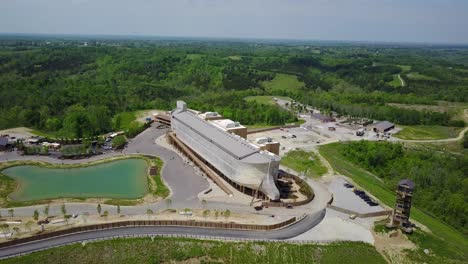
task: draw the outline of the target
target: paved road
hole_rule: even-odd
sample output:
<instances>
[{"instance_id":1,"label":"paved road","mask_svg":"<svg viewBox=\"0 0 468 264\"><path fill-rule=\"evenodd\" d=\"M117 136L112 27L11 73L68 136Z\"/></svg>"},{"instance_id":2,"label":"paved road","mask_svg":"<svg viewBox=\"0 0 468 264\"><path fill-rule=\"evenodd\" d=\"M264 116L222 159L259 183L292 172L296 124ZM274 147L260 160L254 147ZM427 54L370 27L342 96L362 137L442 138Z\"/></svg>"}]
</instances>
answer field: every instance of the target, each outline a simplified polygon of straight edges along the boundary
<instances>
[{"instance_id":1,"label":"paved road","mask_svg":"<svg viewBox=\"0 0 468 264\"><path fill-rule=\"evenodd\" d=\"M194 168L185 163L183 159L176 153L155 143L155 139L166 133L167 129L158 129L155 124L130 141L127 149L122 153L111 153L92 157L85 161L92 161L124 154L142 154L155 155L161 158L164 162L164 166L162 170L162 177L171 190L172 208L202 208L202 204L196 195L200 192L207 189L209 185L206 179L195 173ZM317 183L312 183L316 194L314 201L305 206L292 210L281 208L271 208L265 209L259 213L266 215L272 214L287 216L313 213L325 208L327 202L331 194L325 188ZM53 158L41 156L20 156L15 153L10 152L0 155L0 162L3 160L39 160L52 163L59 163L70 164L82 162L84 160L58 160ZM121 206L121 213L128 215L146 214L147 209L151 209L155 212L166 209L167 205L163 202L158 202L137 206ZM210 202L203 206L207 209L227 210L228 209L234 212L245 213L245 212L258 213L250 206L243 204L238 204L218 202ZM67 213L83 214L86 213L93 214L97 214L96 203L66 203ZM18 216L32 216L34 210L43 211L44 205L31 206L14 208L14 214ZM61 215L61 204L52 204L49 211L50 215ZM111 214L116 214L116 206L102 204L102 209L107 211ZM0 209L1 215L8 215L8 209Z\"/></svg>"},{"instance_id":2,"label":"paved road","mask_svg":"<svg viewBox=\"0 0 468 264\"><path fill-rule=\"evenodd\" d=\"M196 174L193 168L189 165L176 153L155 143L156 139L167 132L167 129L157 129L155 124L135 138L130 142L127 149L125 149L124 153L137 153L153 155L161 158L164 162L164 166L162 172L163 178L171 189L172 193L171 200L175 203L197 200L197 194L209 187L207 180Z\"/></svg>"},{"instance_id":3,"label":"paved road","mask_svg":"<svg viewBox=\"0 0 468 264\"><path fill-rule=\"evenodd\" d=\"M95 156L85 160L59 160L54 158L43 156L21 156L13 152L7 152L0 156L0 162L4 161L21 160L38 160L51 163L60 164L73 164L98 160L115 156L127 154L141 154L154 155L160 157L164 162L164 166L162 170L162 177L171 190L171 194L172 206L176 208L196 208L201 207L200 202L197 198L197 194L208 188L209 185L206 179L195 173L194 168L185 163L183 159L175 152L155 144L155 139L167 132L167 129L157 129L154 125L149 128L130 141L128 147L122 153L116 152ZM141 206L122 206L121 210L123 214L145 214L149 208L155 211L167 208L163 202ZM67 203L67 212L80 214L87 213L96 213L96 204L92 203ZM15 215L22 216L31 216L35 209L42 211L43 206L33 206L14 208ZM60 205L52 205L50 208L50 215L61 214ZM115 213L116 207L114 206L102 205L103 210L107 210L110 213ZM8 215L7 209L0 209L1 215Z\"/></svg>"},{"instance_id":4,"label":"paved road","mask_svg":"<svg viewBox=\"0 0 468 264\"><path fill-rule=\"evenodd\" d=\"M219 229L169 226L165 227L156 226L130 227L119 228L84 232L48 239L0 249L0 258L36 251L68 244L95 239L110 238L117 236L136 235L157 235L163 234L205 236L229 238L233 238L277 240L289 239L297 236L317 225L325 216L326 211L325 209L312 215L309 215L300 221L281 229L269 231L256 231Z\"/></svg>"},{"instance_id":5,"label":"paved road","mask_svg":"<svg viewBox=\"0 0 468 264\"><path fill-rule=\"evenodd\" d=\"M461 130L457 137L453 138L440 139L434 140L406 140L393 137L392 136L392 140L397 141L406 142L425 143L431 143L446 142L450 142L459 141L463 139L465 133L468 132L468 127L466 127L462 130ZM468 109L465 109L464 111L464 115L467 119L468 117Z\"/></svg>"},{"instance_id":6,"label":"paved road","mask_svg":"<svg viewBox=\"0 0 468 264\"><path fill-rule=\"evenodd\" d=\"M204 205L205 209L215 210L229 210L240 213L255 213L265 215L275 215L284 218L303 214L307 215L305 219L298 223L280 230L268 232L258 232L234 230L222 230L199 228L175 227L131 227L82 233L40 242L30 243L5 250L0 250L0 257L21 252L28 252L39 249L97 238L101 238L131 234L181 234L241 238L264 239L283 239L293 237L305 232L320 222L324 218L326 204L331 195L325 187L317 183L314 187L315 196L314 201L306 205L292 209L280 208L266 208L258 213L251 206L240 204L217 202L210 202ZM201 208L202 204L197 197L198 193L208 188L209 184L206 179L195 173L194 169L189 165L176 153L155 143L156 138L164 134L167 130L152 126L129 142L129 146L121 153L111 153L93 157L86 161L92 161L124 154L145 154L159 156L164 162L162 174L164 180L170 188L172 194L171 199L173 208ZM161 202L136 206L121 206L121 213L128 215L145 214L148 208L156 212L166 209L166 204ZM48 157L36 156L19 156L15 153L7 153L0 156L0 161L11 160L39 160L48 162L69 164L83 162L83 160L68 160L62 161ZM66 203L67 213L84 214L96 214L96 203ZM31 216L36 209L42 213L43 205L32 206L15 208L13 213L17 216ZM50 205L49 215L61 215L60 204ZM111 214L116 214L116 206L102 205L102 210L106 210ZM1 215L8 215L7 209L0 209Z\"/></svg>"},{"instance_id":7,"label":"paved road","mask_svg":"<svg viewBox=\"0 0 468 264\"><path fill-rule=\"evenodd\" d=\"M401 83L401 86L404 87L406 85L400 74L398 74L398 77Z\"/></svg>"}]
</instances>

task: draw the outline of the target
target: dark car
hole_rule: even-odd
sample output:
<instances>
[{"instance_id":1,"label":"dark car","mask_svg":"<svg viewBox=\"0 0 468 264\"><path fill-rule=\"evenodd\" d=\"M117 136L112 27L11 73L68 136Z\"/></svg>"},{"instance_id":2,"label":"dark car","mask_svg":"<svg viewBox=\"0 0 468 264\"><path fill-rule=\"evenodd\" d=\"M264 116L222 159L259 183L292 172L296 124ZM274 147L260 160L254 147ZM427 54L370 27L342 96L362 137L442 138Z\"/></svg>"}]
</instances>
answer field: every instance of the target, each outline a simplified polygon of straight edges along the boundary
<instances>
[{"instance_id":1,"label":"dark car","mask_svg":"<svg viewBox=\"0 0 468 264\"><path fill-rule=\"evenodd\" d=\"M286 208L289 209L293 209L293 206L291 204L287 204Z\"/></svg>"},{"instance_id":2,"label":"dark car","mask_svg":"<svg viewBox=\"0 0 468 264\"><path fill-rule=\"evenodd\" d=\"M263 209L263 207L261 206L256 206L253 208L257 211L259 211Z\"/></svg>"},{"instance_id":3,"label":"dark car","mask_svg":"<svg viewBox=\"0 0 468 264\"><path fill-rule=\"evenodd\" d=\"M346 183L343 185L347 188L354 188L354 185L347 183Z\"/></svg>"},{"instance_id":4,"label":"dark car","mask_svg":"<svg viewBox=\"0 0 468 264\"><path fill-rule=\"evenodd\" d=\"M366 193L363 191L359 190L355 189L357 190L354 190L354 192L356 195L360 195Z\"/></svg>"}]
</instances>

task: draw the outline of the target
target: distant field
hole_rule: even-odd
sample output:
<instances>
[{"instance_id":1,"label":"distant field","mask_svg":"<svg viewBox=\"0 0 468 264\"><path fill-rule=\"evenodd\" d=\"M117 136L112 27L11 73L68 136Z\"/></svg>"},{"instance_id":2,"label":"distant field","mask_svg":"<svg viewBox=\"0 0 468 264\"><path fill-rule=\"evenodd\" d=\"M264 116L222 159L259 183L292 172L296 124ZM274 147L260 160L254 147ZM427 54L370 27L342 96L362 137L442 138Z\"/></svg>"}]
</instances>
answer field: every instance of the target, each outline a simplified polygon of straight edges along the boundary
<instances>
[{"instance_id":1,"label":"distant field","mask_svg":"<svg viewBox=\"0 0 468 264\"><path fill-rule=\"evenodd\" d=\"M414 125L416 126L400 126L404 129L402 131L394 135L396 137L401 139L410 140L433 140L451 138L457 137L462 128L458 127L434 126Z\"/></svg>"},{"instance_id":2,"label":"distant field","mask_svg":"<svg viewBox=\"0 0 468 264\"><path fill-rule=\"evenodd\" d=\"M388 105L406 109L412 109L420 111L446 112L454 114L453 119L460 120L464 120L468 123L468 116L464 115L464 110L468 108L468 103L456 102L437 101L436 105L409 104L393 103L388 103Z\"/></svg>"},{"instance_id":3,"label":"distant field","mask_svg":"<svg viewBox=\"0 0 468 264\"><path fill-rule=\"evenodd\" d=\"M195 59L201 58L205 56L204 54L187 54L186 57L188 59L192 59L190 60Z\"/></svg>"},{"instance_id":4,"label":"distant field","mask_svg":"<svg viewBox=\"0 0 468 264\"><path fill-rule=\"evenodd\" d=\"M430 229L432 234L419 231L408 237L418 245L418 250L410 252L410 263L466 263L462 261L467 257L466 249L468 246L468 241L463 234L438 219L427 214L415 207L411 208L411 217L424 225ZM393 206L395 202L395 196L394 191L389 189L384 182L362 168L350 162L339 152L344 143L332 143L320 147L320 153L330 164L336 172L344 175L350 178L356 183L371 193L388 206ZM429 248L434 252L434 256L428 256L421 251L425 248Z\"/></svg>"},{"instance_id":5,"label":"distant field","mask_svg":"<svg viewBox=\"0 0 468 264\"><path fill-rule=\"evenodd\" d=\"M447 152L463 154L468 154L468 149L464 148L460 141L451 141L447 142L423 142L425 143L417 142L405 142L404 145L410 148L419 149L426 149L428 150L440 152L440 151Z\"/></svg>"},{"instance_id":6,"label":"distant field","mask_svg":"<svg viewBox=\"0 0 468 264\"><path fill-rule=\"evenodd\" d=\"M228 56L229 59L237 61L242 60L242 57L237 55L233 55L235 56Z\"/></svg>"},{"instance_id":7,"label":"distant field","mask_svg":"<svg viewBox=\"0 0 468 264\"><path fill-rule=\"evenodd\" d=\"M274 78L273 80L264 82L263 81L262 86L269 92L273 92L281 90L294 91L298 90L304 87L304 83L298 80L296 75L284 74L277 73Z\"/></svg>"},{"instance_id":8,"label":"distant field","mask_svg":"<svg viewBox=\"0 0 468 264\"><path fill-rule=\"evenodd\" d=\"M322 164L319 158L315 153L311 152L307 152L303 150L292 150L287 153L281 160L281 164L294 170L299 173L306 172L306 175L310 177L315 178L319 177L323 175L328 171L326 167Z\"/></svg>"},{"instance_id":9,"label":"distant field","mask_svg":"<svg viewBox=\"0 0 468 264\"><path fill-rule=\"evenodd\" d=\"M390 85L394 87L402 87L402 84L398 76L398 74L394 74L396 75L393 75L393 80L387 83Z\"/></svg>"},{"instance_id":10,"label":"distant field","mask_svg":"<svg viewBox=\"0 0 468 264\"><path fill-rule=\"evenodd\" d=\"M46 250L19 257L3 260L0 263L40 263L44 264L53 263L94 263L98 264L113 263L170 263L203 264L240 263L246 264L267 263L276 264L299 263L370 263L374 264L386 263L383 258L372 245L359 242L342 242L324 245L310 244L298 245L286 243L244 242L228 242L173 238L160 238L156 237L153 241L151 238L136 238L118 239L88 243L84 247L81 243Z\"/></svg>"},{"instance_id":11,"label":"distant field","mask_svg":"<svg viewBox=\"0 0 468 264\"><path fill-rule=\"evenodd\" d=\"M403 72L408 72L410 71L412 67L409 65L396 65L401 68Z\"/></svg>"},{"instance_id":12,"label":"distant field","mask_svg":"<svg viewBox=\"0 0 468 264\"><path fill-rule=\"evenodd\" d=\"M276 103L274 100L274 98L280 98L280 99L292 101L292 99L288 97L282 96L249 96L243 99L250 102L255 101L260 104L271 105L276 105Z\"/></svg>"},{"instance_id":13,"label":"distant field","mask_svg":"<svg viewBox=\"0 0 468 264\"><path fill-rule=\"evenodd\" d=\"M438 81L438 79L433 77L421 74L417 72L412 72L407 74L406 73L406 77L411 80L415 80L430 81Z\"/></svg>"}]
</instances>

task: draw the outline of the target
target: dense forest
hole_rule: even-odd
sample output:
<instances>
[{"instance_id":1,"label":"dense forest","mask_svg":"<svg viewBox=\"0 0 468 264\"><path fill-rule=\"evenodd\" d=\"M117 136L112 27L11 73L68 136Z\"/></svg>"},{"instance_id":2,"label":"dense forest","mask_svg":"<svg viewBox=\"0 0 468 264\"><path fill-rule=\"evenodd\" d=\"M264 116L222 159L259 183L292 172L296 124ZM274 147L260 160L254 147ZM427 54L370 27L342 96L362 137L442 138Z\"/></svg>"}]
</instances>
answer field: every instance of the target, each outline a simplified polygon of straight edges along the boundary
<instances>
[{"instance_id":1,"label":"dense forest","mask_svg":"<svg viewBox=\"0 0 468 264\"><path fill-rule=\"evenodd\" d=\"M63 136L76 137L96 135L120 128L116 117L122 113L145 109L172 109L177 99L186 100L193 109L217 111L227 117L249 125L259 124L276 125L298 121L294 115L278 107L244 100L245 96L262 95L285 95L325 110L347 115L389 120L401 124L414 124L464 126L464 121L453 119L453 113L424 111L394 107L388 103L421 104L437 104L437 100L466 102L468 98L468 64L468 49L461 47L436 47L362 44L358 45L346 44L340 45L317 43L285 43L184 40L64 39L57 37L14 37L2 36L0 40L0 129L21 126L26 126ZM278 74L285 74L297 79L302 85L293 89L286 83L274 86L268 86ZM400 86L398 76L405 82Z\"/></svg>"},{"instance_id":2,"label":"dense forest","mask_svg":"<svg viewBox=\"0 0 468 264\"><path fill-rule=\"evenodd\" d=\"M351 161L367 169L382 178L390 189L395 189L399 180L406 178L412 179L416 184L414 199L414 203L420 208L425 210L430 214L434 215L467 234L468 232L468 205L467 201L468 193L468 156L464 156L452 155L444 153L434 153L434 151L406 149L400 144L385 142L358 141L343 145L342 154Z\"/></svg>"}]
</instances>

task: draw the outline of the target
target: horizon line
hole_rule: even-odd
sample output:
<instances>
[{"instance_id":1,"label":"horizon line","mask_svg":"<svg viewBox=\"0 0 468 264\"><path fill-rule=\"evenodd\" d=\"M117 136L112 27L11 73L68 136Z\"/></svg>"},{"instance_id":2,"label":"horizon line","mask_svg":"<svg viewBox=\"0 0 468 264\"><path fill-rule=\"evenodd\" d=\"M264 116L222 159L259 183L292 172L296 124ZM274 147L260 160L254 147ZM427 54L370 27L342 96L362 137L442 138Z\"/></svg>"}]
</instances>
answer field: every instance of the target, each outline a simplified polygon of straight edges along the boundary
<instances>
[{"instance_id":1,"label":"horizon line","mask_svg":"<svg viewBox=\"0 0 468 264\"><path fill-rule=\"evenodd\" d=\"M0 32L0 36L54 36L83 37L108 38L124 38L128 39L135 38L159 38L163 40L166 39L187 39L210 40L242 40L246 42L251 41L288 42L317 42L340 43L365 44L383 44L424 45L428 46L432 45L441 46L445 45L454 46L468 46L468 42L439 42L417 41L399 41L377 40L356 40L334 39L318 39L296 38L291 38L255 37L244 37L222 36L215 37L213 36L186 36L174 35L170 36L166 35L159 35L131 33L127 34L108 34L86 33L30 33L8 32Z\"/></svg>"}]
</instances>

